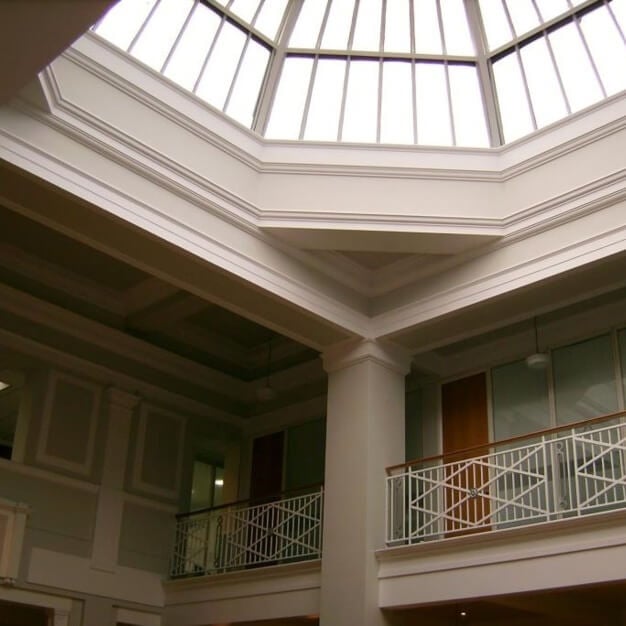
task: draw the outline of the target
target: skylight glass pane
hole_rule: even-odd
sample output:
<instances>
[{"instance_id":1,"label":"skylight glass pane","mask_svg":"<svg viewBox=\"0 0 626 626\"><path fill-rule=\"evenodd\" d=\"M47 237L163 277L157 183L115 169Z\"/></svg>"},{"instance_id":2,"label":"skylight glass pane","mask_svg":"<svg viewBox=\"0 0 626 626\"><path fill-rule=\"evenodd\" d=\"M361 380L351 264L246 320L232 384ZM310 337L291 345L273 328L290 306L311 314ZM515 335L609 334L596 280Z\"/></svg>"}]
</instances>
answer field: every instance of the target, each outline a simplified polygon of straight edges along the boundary
<instances>
[{"instance_id":1,"label":"skylight glass pane","mask_svg":"<svg viewBox=\"0 0 626 626\"><path fill-rule=\"evenodd\" d=\"M297 22L292 32L289 43L290 47L301 48L312 48L316 47L321 27L327 4L327 0L305 0L299 14Z\"/></svg>"},{"instance_id":2,"label":"skylight glass pane","mask_svg":"<svg viewBox=\"0 0 626 626\"><path fill-rule=\"evenodd\" d=\"M520 52L529 90L535 118L539 127L544 126L566 115L567 111L551 57L548 50L546 41L543 37L523 47Z\"/></svg>"},{"instance_id":3,"label":"skylight glass pane","mask_svg":"<svg viewBox=\"0 0 626 626\"><path fill-rule=\"evenodd\" d=\"M96 28L96 32L101 36L113 44L125 50L127 50L135 36L146 19L156 0L122 0L110 9Z\"/></svg>"},{"instance_id":4,"label":"skylight glass pane","mask_svg":"<svg viewBox=\"0 0 626 626\"><path fill-rule=\"evenodd\" d=\"M236 15L249 24L251 24L255 14L260 4L260 0L234 0L230 6L228 7L231 12Z\"/></svg>"},{"instance_id":5,"label":"skylight glass pane","mask_svg":"<svg viewBox=\"0 0 626 626\"><path fill-rule=\"evenodd\" d=\"M557 424L565 424L612 413L618 411L618 405L613 352L609 334L554 350L552 354L554 387Z\"/></svg>"},{"instance_id":6,"label":"skylight glass pane","mask_svg":"<svg viewBox=\"0 0 626 626\"><path fill-rule=\"evenodd\" d=\"M381 124L381 133L380 140L384 143L414 143L413 132L413 117L411 63L397 61L388 61L383 64Z\"/></svg>"},{"instance_id":7,"label":"skylight glass pane","mask_svg":"<svg viewBox=\"0 0 626 626\"><path fill-rule=\"evenodd\" d=\"M444 34L447 54L462 55L475 55L474 46L470 34L463 0L446 0L440 3L444 30Z\"/></svg>"},{"instance_id":8,"label":"skylight glass pane","mask_svg":"<svg viewBox=\"0 0 626 626\"><path fill-rule=\"evenodd\" d=\"M380 47L382 4L382 0L360 0L358 10L352 49L357 50L378 51Z\"/></svg>"},{"instance_id":9,"label":"skylight glass pane","mask_svg":"<svg viewBox=\"0 0 626 626\"><path fill-rule=\"evenodd\" d=\"M287 0L265 0L260 12L254 25L256 29L271 39L275 40L287 6Z\"/></svg>"},{"instance_id":10,"label":"skylight glass pane","mask_svg":"<svg viewBox=\"0 0 626 626\"><path fill-rule=\"evenodd\" d=\"M416 70L417 132L418 143L426 145L452 145L452 135L450 123L450 113L444 65L431 63L416 63Z\"/></svg>"},{"instance_id":11,"label":"skylight glass pane","mask_svg":"<svg viewBox=\"0 0 626 626\"><path fill-rule=\"evenodd\" d=\"M506 4L513 26L516 35L520 36L528 32L540 24L539 17L533 5L532 0L506 0Z\"/></svg>"},{"instance_id":12,"label":"skylight glass pane","mask_svg":"<svg viewBox=\"0 0 626 626\"><path fill-rule=\"evenodd\" d=\"M297 139L299 136L304 106L308 90L313 61L309 58L289 57L285 60L278 88L276 93L266 133L267 138L284 139Z\"/></svg>"},{"instance_id":13,"label":"skylight glass pane","mask_svg":"<svg viewBox=\"0 0 626 626\"><path fill-rule=\"evenodd\" d=\"M581 28L594 60L607 95L617 93L626 87L626 52L623 40L613 20L604 6L592 12L585 14L581 19Z\"/></svg>"},{"instance_id":14,"label":"skylight glass pane","mask_svg":"<svg viewBox=\"0 0 626 626\"><path fill-rule=\"evenodd\" d=\"M342 60L328 59L323 59L318 61L306 125L304 138L310 140L321 140L336 141L338 136L338 126L344 82L346 62Z\"/></svg>"},{"instance_id":15,"label":"skylight glass pane","mask_svg":"<svg viewBox=\"0 0 626 626\"><path fill-rule=\"evenodd\" d=\"M626 36L626 0L613 0L609 6L619 25L623 36Z\"/></svg>"},{"instance_id":16,"label":"skylight glass pane","mask_svg":"<svg viewBox=\"0 0 626 626\"><path fill-rule=\"evenodd\" d=\"M508 19L501 0L479 0L480 10L488 42L489 49L493 50L511 41L513 37Z\"/></svg>"},{"instance_id":17,"label":"skylight glass pane","mask_svg":"<svg viewBox=\"0 0 626 626\"><path fill-rule=\"evenodd\" d=\"M571 109L577 111L597 101L602 98L602 93L588 55L585 49L576 25L571 23L551 33L549 37L552 48Z\"/></svg>"},{"instance_id":18,"label":"skylight glass pane","mask_svg":"<svg viewBox=\"0 0 626 626\"><path fill-rule=\"evenodd\" d=\"M516 53L512 53L494 63L493 70L501 119L505 141L509 142L527 134L534 130L521 71Z\"/></svg>"},{"instance_id":19,"label":"skylight glass pane","mask_svg":"<svg viewBox=\"0 0 626 626\"><path fill-rule=\"evenodd\" d=\"M415 52L419 54L441 54L443 49L436 0L413 0L414 20L415 29L414 40Z\"/></svg>"},{"instance_id":20,"label":"skylight glass pane","mask_svg":"<svg viewBox=\"0 0 626 626\"><path fill-rule=\"evenodd\" d=\"M139 60L156 70L161 69L193 5L193 0L161 0L138 39L131 52Z\"/></svg>"},{"instance_id":21,"label":"skylight glass pane","mask_svg":"<svg viewBox=\"0 0 626 626\"><path fill-rule=\"evenodd\" d=\"M374 61L354 61L350 62L342 138L343 141L358 142L376 142L378 98L379 63Z\"/></svg>"},{"instance_id":22,"label":"skylight glass pane","mask_svg":"<svg viewBox=\"0 0 626 626\"><path fill-rule=\"evenodd\" d=\"M270 55L267 48L250 39L240 67L226 112L239 122L249 127L251 126L260 89L266 70Z\"/></svg>"},{"instance_id":23,"label":"skylight glass pane","mask_svg":"<svg viewBox=\"0 0 626 626\"><path fill-rule=\"evenodd\" d=\"M569 7L566 0L535 0L543 21L547 21L568 11Z\"/></svg>"},{"instance_id":24,"label":"skylight glass pane","mask_svg":"<svg viewBox=\"0 0 626 626\"><path fill-rule=\"evenodd\" d=\"M408 0L394 0L391 2L387 2L386 9L384 50L390 52L410 52L411 47L410 40L410 23L409 4Z\"/></svg>"},{"instance_id":25,"label":"skylight glass pane","mask_svg":"<svg viewBox=\"0 0 626 626\"><path fill-rule=\"evenodd\" d=\"M171 58L164 71L165 75L187 89L192 90L199 76L203 64L215 36L220 20L216 13L202 4L198 3L195 8L191 19L187 25Z\"/></svg>"},{"instance_id":26,"label":"skylight glass pane","mask_svg":"<svg viewBox=\"0 0 626 626\"><path fill-rule=\"evenodd\" d=\"M322 47L330 49L334 49L347 50L349 36L354 10L354 2L351 0L333 0L322 41Z\"/></svg>"},{"instance_id":27,"label":"skylight glass pane","mask_svg":"<svg viewBox=\"0 0 626 626\"><path fill-rule=\"evenodd\" d=\"M453 115L455 127L456 145L465 146L488 147L489 143L484 110L479 86L478 75L475 67L460 65L448 65Z\"/></svg>"},{"instance_id":28,"label":"skylight glass pane","mask_svg":"<svg viewBox=\"0 0 626 626\"><path fill-rule=\"evenodd\" d=\"M198 95L214 106L222 109L233 79L246 39L245 33L226 21L220 32L197 90Z\"/></svg>"}]
</instances>

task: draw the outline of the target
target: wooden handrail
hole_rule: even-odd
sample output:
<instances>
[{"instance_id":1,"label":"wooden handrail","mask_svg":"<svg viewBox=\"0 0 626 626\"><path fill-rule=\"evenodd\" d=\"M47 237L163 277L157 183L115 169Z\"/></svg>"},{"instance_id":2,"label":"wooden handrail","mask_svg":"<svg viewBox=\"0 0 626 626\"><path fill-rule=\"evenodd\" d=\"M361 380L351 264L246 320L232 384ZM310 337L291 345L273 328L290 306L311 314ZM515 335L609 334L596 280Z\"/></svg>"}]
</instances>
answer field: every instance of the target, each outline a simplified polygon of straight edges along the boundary
<instances>
[{"instance_id":1,"label":"wooden handrail","mask_svg":"<svg viewBox=\"0 0 626 626\"><path fill-rule=\"evenodd\" d=\"M566 430L622 417L626 417L626 411L622 411L616 413L608 414L585 420L546 429L535 431L530 433L496 441L469 447L436 455L416 459L400 464L387 467L386 471L389 476L393 471L428 462L446 459L452 457L457 457L469 453L496 447L502 445L535 438L552 434Z\"/></svg>"},{"instance_id":2,"label":"wooden handrail","mask_svg":"<svg viewBox=\"0 0 626 626\"><path fill-rule=\"evenodd\" d=\"M260 505L294 496L302 492L312 493L323 488L324 483L315 483L301 487L259 497L239 500L212 507L208 507L192 511L176 514L176 518L180 519L232 507L245 505L254 506Z\"/></svg>"}]
</instances>

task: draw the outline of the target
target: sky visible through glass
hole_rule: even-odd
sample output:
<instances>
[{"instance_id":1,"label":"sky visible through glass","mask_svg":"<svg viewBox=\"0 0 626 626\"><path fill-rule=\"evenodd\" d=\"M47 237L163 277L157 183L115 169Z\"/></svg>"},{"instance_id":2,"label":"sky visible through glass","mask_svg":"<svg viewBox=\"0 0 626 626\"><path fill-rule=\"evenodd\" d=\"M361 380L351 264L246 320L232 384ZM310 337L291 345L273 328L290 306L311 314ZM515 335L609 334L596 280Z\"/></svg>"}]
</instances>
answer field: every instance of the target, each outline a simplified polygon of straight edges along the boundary
<instances>
[{"instance_id":1,"label":"sky visible through glass","mask_svg":"<svg viewBox=\"0 0 626 626\"><path fill-rule=\"evenodd\" d=\"M484 147L512 141L626 89L626 0L339 0L120 0L94 28L96 33L245 126L274 139L393 144Z\"/></svg>"}]
</instances>

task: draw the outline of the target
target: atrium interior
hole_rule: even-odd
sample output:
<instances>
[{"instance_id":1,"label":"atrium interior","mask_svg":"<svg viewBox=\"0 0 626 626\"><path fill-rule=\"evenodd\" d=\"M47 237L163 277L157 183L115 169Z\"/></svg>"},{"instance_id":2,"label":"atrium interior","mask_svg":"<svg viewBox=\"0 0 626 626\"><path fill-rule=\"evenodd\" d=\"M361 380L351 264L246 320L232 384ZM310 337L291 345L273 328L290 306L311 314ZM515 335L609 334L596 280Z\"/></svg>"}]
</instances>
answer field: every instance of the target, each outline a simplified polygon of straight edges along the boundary
<instances>
[{"instance_id":1,"label":"atrium interior","mask_svg":"<svg viewBox=\"0 0 626 626\"><path fill-rule=\"evenodd\" d=\"M0 32L8 57L0 77L0 626L371 626L626 625L626 421L626 0L94 0L88 3L34 1L0 4Z\"/></svg>"}]
</instances>

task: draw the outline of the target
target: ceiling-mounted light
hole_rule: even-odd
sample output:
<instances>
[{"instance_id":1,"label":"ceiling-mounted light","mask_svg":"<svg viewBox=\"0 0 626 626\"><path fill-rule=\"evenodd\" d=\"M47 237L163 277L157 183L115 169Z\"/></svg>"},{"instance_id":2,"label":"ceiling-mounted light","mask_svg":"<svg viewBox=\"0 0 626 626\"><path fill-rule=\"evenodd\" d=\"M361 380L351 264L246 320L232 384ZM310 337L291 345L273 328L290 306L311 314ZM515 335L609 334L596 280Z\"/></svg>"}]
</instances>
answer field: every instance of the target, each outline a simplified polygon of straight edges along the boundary
<instances>
[{"instance_id":1,"label":"ceiling-mounted light","mask_svg":"<svg viewBox=\"0 0 626 626\"><path fill-rule=\"evenodd\" d=\"M268 344L266 370L265 384L256 390L256 395L258 400L264 402L272 400L276 397L276 392L270 383L271 362L272 354L272 336L269 337Z\"/></svg>"},{"instance_id":2,"label":"ceiling-mounted light","mask_svg":"<svg viewBox=\"0 0 626 626\"><path fill-rule=\"evenodd\" d=\"M535 346L535 352L527 357L526 357L525 361L528 368L538 370L546 369L549 363L549 355L544 352L540 352L538 340L537 319L535 316L533 319Z\"/></svg>"}]
</instances>

